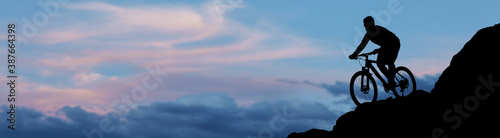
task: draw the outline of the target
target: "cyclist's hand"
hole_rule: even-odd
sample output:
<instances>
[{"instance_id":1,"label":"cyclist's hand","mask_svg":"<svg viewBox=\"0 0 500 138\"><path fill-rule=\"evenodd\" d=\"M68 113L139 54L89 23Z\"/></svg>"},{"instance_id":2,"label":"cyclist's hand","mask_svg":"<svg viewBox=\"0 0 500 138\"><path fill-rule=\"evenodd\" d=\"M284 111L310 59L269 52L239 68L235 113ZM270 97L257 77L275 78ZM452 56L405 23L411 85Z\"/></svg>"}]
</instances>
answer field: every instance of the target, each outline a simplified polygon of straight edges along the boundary
<instances>
[{"instance_id":1,"label":"cyclist's hand","mask_svg":"<svg viewBox=\"0 0 500 138\"><path fill-rule=\"evenodd\" d=\"M350 56L349 54L349 59L355 60L356 58L357 60L357 55L355 54L351 54Z\"/></svg>"}]
</instances>

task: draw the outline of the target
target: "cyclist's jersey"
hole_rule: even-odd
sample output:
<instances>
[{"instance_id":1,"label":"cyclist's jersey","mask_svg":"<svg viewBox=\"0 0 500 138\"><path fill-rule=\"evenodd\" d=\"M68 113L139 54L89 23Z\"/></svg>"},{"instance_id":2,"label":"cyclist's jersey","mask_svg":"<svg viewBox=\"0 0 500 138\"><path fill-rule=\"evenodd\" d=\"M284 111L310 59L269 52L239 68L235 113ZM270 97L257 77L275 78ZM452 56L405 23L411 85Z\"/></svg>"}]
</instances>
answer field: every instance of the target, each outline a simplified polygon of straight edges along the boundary
<instances>
[{"instance_id":1,"label":"cyclist's jersey","mask_svg":"<svg viewBox=\"0 0 500 138\"><path fill-rule=\"evenodd\" d=\"M371 40L374 43L380 46L382 51L383 48L384 49L398 49L399 51L400 42L399 38L393 33L387 29L381 26L376 25L377 30L372 34L368 33L364 35Z\"/></svg>"}]
</instances>

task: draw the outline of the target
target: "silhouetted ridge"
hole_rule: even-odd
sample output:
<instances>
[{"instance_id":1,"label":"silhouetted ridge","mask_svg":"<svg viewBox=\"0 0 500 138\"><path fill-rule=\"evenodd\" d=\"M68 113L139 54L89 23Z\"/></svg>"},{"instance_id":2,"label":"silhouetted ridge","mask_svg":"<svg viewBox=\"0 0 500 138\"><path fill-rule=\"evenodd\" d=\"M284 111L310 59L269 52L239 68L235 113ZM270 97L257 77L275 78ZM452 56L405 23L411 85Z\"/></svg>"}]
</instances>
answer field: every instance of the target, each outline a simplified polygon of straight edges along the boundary
<instances>
[{"instance_id":1,"label":"silhouetted ridge","mask_svg":"<svg viewBox=\"0 0 500 138\"><path fill-rule=\"evenodd\" d=\"M440 97L454 97L454 99L458 97L470 94L470 92L474 92L476 85L473 84L478 84L477 78L479 75L486 76L490 74L494 75L493 78L499 78L496 80L500 80L500 74L494 73L495 72L499 72L500 68L499 62L500 56L500 24L496 24L495 26L484 28L478 31L452 59L449 66L445 69L439 79L436 83L432 93Z\"/></svg>"},{"instance_id":2,"label":"silhouetted ridge","mask_svg":"<svg viewBox=\"0 0 500 138\"><path fill-rule=\"evenodd\" d=\"M500 137L498 132L500 120L500 113L496 110L500 109L500 23L496 25L479 30L452 59L449 66L444 70L431 93L420 90L413 93L402 99L393 99L391 98L370 103L361 104L356 109L341 116L337 121L332 131L326 131L313 129L303 133L292 133L287 137L292 138L335 137L333 138L356 137L416 137L447 137L451 138L458 137Z\"/></svg>"}]
</instances>

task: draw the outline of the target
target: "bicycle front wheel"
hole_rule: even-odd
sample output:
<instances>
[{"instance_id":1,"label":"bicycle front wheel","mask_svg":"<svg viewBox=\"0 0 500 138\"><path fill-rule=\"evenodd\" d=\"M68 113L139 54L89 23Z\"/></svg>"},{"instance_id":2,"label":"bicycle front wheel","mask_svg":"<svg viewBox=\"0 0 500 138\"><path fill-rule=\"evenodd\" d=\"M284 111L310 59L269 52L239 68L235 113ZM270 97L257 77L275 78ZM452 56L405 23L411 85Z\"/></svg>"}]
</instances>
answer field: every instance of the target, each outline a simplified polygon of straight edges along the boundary
<instances>
[{"instance_id":1,"label":"bicycle front wheel","mask_svg":"<svg viewBox=\"0 0 500 138\"><path fill-rule=\"evenodd\" d=\"M394 80L396 83L396 91L399 96L404 97L410 94L411 92L416 91L416 83L415 78L411 71L407 68L402 66L396 68L396 72Z\"/></svg>"},{"instance_id":2,"label":"bicycle front wheel","mask_svg":"<svg viewBox=\"0 0 500 138\"><path fill-rule=\"evenodd\" d=\"M368 102L372 102L376 101L377 97L377 86L372 76L366 73L360 71L356 73L355 73L351 79L350 86L350 93L353 101L358 107L361 103Z\"/></svg>"}]
</instances>

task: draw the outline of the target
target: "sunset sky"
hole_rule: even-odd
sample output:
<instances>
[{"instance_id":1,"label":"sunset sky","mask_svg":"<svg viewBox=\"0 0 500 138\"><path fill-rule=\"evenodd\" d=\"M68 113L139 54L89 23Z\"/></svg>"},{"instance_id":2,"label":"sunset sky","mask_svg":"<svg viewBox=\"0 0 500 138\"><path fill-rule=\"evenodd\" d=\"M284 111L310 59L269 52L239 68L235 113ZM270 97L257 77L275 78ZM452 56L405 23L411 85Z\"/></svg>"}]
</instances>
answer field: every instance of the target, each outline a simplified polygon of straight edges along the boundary
<instances>
[{"instance_id":1,"label":"sunset sky","mask_svg":"<svg viewBox=\"0 0 500 138\"><path fill-rule=\"evenodd\" d=\"M270 136L285 137L292 132L301 132L314 128L330 130L339 116L355 108L348 91L349 81L352 75L361 68L358 62L347 59L364 36L363 18L370 15L375 18L376 24L386 27L401 39L401 48L396 64L408 67L417 76L417 89L431 90L440 73L448 66L451 59L479 29L499 23L499 1L477 1L473 3L449 0L435 1L412 0L356 1L331 1L325 0L310 2L295 0L208 0L132 1L110 0L99 1L51 0L35 1L3 1L0 22L0 39L6 43L0 54L7 55L7 24L16 23L16 59L17 83L16 110L17 122L15 131L7 130L8 121L1 122L0 137L86 137L82 131L101 133L103 137L218 137L225 138ZM1 120L8 118L8 85L2 85L0 94ZM99 122L107 117L114 129L108 131L101 129ZM7 83L7 60L0 67L1 80ZM369 52L379 46L370 43L363 52ZM379 100L390 96L380 91ZM144 88L144 92L137 95L137 88Z\"/></svg>"}]
</instances>

